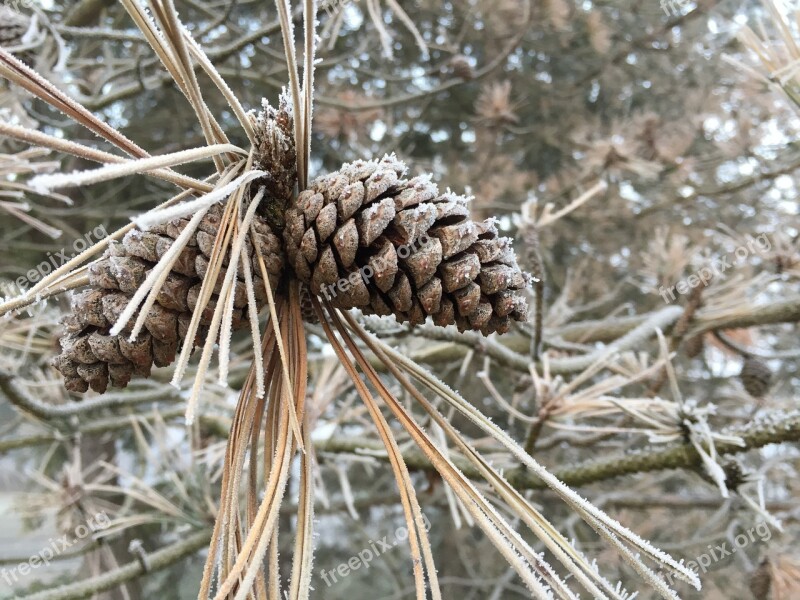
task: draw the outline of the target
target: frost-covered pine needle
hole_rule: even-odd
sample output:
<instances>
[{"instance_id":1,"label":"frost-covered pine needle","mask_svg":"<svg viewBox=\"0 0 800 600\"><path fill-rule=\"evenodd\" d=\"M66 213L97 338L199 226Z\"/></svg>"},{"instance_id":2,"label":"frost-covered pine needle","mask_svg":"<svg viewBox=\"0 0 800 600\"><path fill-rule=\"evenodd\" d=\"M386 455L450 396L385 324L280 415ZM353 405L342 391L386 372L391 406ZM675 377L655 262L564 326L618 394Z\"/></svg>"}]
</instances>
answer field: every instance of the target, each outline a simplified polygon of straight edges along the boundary
<instances>
[{"instance_id":1,"label":"frost-covered pine needle","mask_svg":"<svg viewBox=\"0 0 800 600\"><path fill-rule=\"evenodd\" d=\"M158 290L157 285L163 284L173 265L197 228L208 210L208 208L198 210L175 241L147 276L145 280L133 295L113 326L110 331L110 335L115 336L120 334L151 290ZM147 315L147 310L142 310L129 337L131 341L135 340L144 324L144 320ZM152 294L153 302L156 294Z\"/></svg>"},{"instance_id":2,"label":"frost-covered pine needle","mask_svg":"<svg viewBox=\"0 0 800 600\"><path fill-rule=\"evenodd\" d=\"M374 336L369 336L372 341L398 365L429 387L452 406L508 449L512 454L541 479L586 520L604 526L597 531L609 541L609 535L617 535L646 555L670 569L677 577L691 583L699 590L701 584L697 575L665 553L609 517L556 478L530 456L504 431L462 398L448 386L415 363ZM647 581L657 589L661 589L663 582L648 575L651 571L637 558L635 568L644 574ZM634 555L624 555L629 560Z\"/></svg>"},{"instance_id":3,"label":"frost-covered pine needle","mask_svg":"<svg viewBox=\"0 0 800 600\"><path fill-rule=\"evenodd\" d=\"M189 201L170 207L159 210L154 210L132 219L136 226L145 231L155 225L171 221L171 220L186 217L193 214L197 211L222 201L232 194L235 190L256 179L267 174L262 170L248 170L229 183L219 186L212 191L194 200Z\"/></svg>"},{"instance_id":4,"label":"frost-covered pine needle","mask_svg":"<svg viewBox=\"0 0 800 600\"><path fill-rule=\"evenodd\" d=\"M137 174L149 173L160 169L198 161L224 153L245 154L243 150L231 144L218 144L152 157L126 161L120 164L109 164L97 169L67 173L59 173L39 175L31 179L29 183L38 193L46 194L54 189L89 185Z\"/></svg>"},{"instance_id":5,"label":"frost-covered pine needle","mask_svg":"<svg viewBox=\"0 0 800 600\"><path fill-rule=\"evenodd\" d=\"M265 189L261 188L250 202L245 215L239 226L239 230L231 250L227 272L220 294L220 298L225 298L225 305L224 316L220 335L219 358L219 384L227 385L228 372L230 357L230 345L233 328L232 324L235 293L233 287L236 277L237 269L245 242L249 237L251 225L257 208L265 194Z\"/></svg>"},{"instance_id":6,"label":"frost-covered pine needle","mask_svg":"<svg viewBox=\"0 0 800 600\"><path fill-rule=\"evenodd\" d=\"M253 344L253 362L256 372L256 397L260 399L264 397L265 393L265 384L263 360L262 345L253 280L252 267L248 253L245 252L241 254L241 259L248 304L248 314L251 336Z\"/></svg>"}]
</instances>

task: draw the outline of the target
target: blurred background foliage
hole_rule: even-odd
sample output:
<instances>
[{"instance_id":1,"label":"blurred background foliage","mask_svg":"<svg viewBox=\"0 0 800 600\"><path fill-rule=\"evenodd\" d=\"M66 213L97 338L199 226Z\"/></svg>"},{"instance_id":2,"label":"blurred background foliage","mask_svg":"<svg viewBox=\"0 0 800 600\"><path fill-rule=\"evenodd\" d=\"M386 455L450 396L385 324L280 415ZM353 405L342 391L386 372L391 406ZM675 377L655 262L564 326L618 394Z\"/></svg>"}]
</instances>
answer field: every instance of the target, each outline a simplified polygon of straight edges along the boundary
<instances>
[{"instance_id":1,"label":"blurred background foliage","mask_svg":"<svg viewBox=\"0 0 800 600\"><path fill-rule=\"evenodd\" d=\"M663 307L662 291L763 234L770 248L749 253L703 290L702 300L678 293L675 303L711 311L682 346L675 336L677 382L685 400L709 409L711 429L747 425L765 414L792 414L798 403L797 330L800 265L798 185L800 120L790 92L797 52L781 36L775 11L755 1L698 2L528 0L340 0L322 8L311 176L337 169L345 161L396 152L417 173L433 172L439 185L474 195L473 215L497 217L504 232L516 238L524 267L542 270L546 356L555 359L586 353L615 337L590 320L646 315ZM116 534L21 581L26 592L80 575L88 577L132 560L128 542L138 538L150 552L212 521L226 421L235 402L235 390L210 387L201 448L191 448L181 426L179 394L164 391L166 374L130 390L144 399L91 417L74 414L66 437L39 420L0 405L4 523L0 540L4 566L42 546L36 531L69 531L99 509L114 515ZM725 499L702 468L656 471L583 485L581 493L666 551L691 560L765 519L741 498L763 488L765 511L779 517L785 526L711 566L701 593L679 589L685 598L799 598L797 447L785 445L750 451L725 464L731 496ZM0 42L151 153L160 154L203 144L197 122L122 8L107 0L51 1L3 7ZM531 447L537 459L554 468L648 446L656 430L623 414L592 413L590 391L570 404L547 405L572 376L528 371L498 362L481 343L470 347L387 329L407 349L523 442L539 426ZM329 571L403 523L389 471L378 458L352 451L372 435L345 379L317 340L312 389L318 413L320 480L324 482L316 565ZM23 185L30 172L85 169L91 165L69 157L21 154L25 146L0 138L1 209L0 276L12 281L97 226L116 227L167 197L169 186L142 177L69 191L69 198L40 196ZM287 76L274 4L249 0L176 0L182 17L246 107L257 109L265 97L274 105ZM447 598L526 598L499 555L459 517L440 481L422 468L416 473ZM52 406L72 405L49 366L63 301L34 308L34 320L5 320L1 326L4 369L18 374ZM313 597L350 600L411 597L407 554L398 548L332 586L318 579ZM103 144L41 103L0 81L0 118L102 148ZM197 555L96 598L194 597L203 560ZM738 36L747 22L789 68L777 79ZM621 396L679 399L656 377L607 390ZM548 509L548 493L531 491L535 503L580 543L589 537L562 506ZM660 351L652 342L632 349L613 374L625 376L653 365ZM747 355L762 363L762 389L750 395L738 375ZM604 564L620 562L588 541L581 548ZM53 438L16 448L12 440L44 432ZM213 109L223 125L236 123L221 100ZM552 223L543 218L578 199L583 202ZM790 2L779 10L799 41ZM790 304L783 317L761 318L782 301ZM525 354L529 330L518 332L514 350ZM247 371L247 340L241 341L239 378ZM636 582L620 563L618 577L635 590ZM602 381L591 372L580 385ZM288 511L282 529L293 529Z\"/></svg>"}]
</instances>

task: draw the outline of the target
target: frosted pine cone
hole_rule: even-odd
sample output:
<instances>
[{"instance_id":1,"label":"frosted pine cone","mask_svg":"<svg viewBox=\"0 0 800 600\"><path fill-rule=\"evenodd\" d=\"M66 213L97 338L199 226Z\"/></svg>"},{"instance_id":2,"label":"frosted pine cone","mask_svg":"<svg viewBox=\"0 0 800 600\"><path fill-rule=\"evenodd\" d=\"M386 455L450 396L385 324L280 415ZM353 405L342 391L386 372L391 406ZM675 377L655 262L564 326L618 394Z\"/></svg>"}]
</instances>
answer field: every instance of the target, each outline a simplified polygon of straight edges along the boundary
<instances>
[{"instance_id":1,"label":"frosted pine cone","mask_svg":"<svg viewBox=\"0 0 800 600\"><path fill-rule=\"evenodd\" d=\"M102 259L92 264L89 270L90 288L73 296L72 313L64 321L66 333L60 340L62 353L51 362L64 376L67 389L77 392L94 391L102 393L108 386L125 387L133 376L148 377L153 365L160 367L170 365L186 341L189 325L197 307L203 281L206 275L225 208L221 203L210 208L173 265L144 321L144 327L133 342L128 340L138 312L119 335L110 335L111 329L149 273L170 248L188 223L188 219L178 219L143 231L136 229L129 232L122 241L110 244ZM262 112L251 115L256 138L255 158L267 174L253 183L253 188L263 189L266 197L258 207L253 223L253 233L248 234L244 249L253 265L258 264L254 245L258 246L273 289L277 289L284 272L285 259L280 238L273 232L280 231L286 206L291 202L296 181L296 157L293 139L293 120L286 98L282 98L277 111L265 102ZM227 247L211 300L204 305L193 346L204 343L229 263L230 247ZM233 329L247 324L247 297L242 266L240 262L233 290ZM257 311L267 303L264 281L259 277L260 269L254 267L253 282Z\"/></svg>"},{"instance_id":2,"label":"frosted pine cone","mask_svg":"<svg viewBox=\"0 0 800 600\"><path fill-rule=\"evenodd\" d=\"M393 156L379 161L358 161L317 180L293 202L293 189L296 178L291 116L284 105L277 111L267 107L253 122L257 134L256 157L266 175L252 184L266 193L245 246L251 264L257 263L255 244L266 263L272 289L281 294L283 277L297 277L305 286L304 318L313 319L309 294L328 297L337 308L359 308L367 314L394 315L401 322L422 323L429 315L437 326L454 324L461 330L476 330L485 333L508 331L512 320L526 320L528 305L519 291L527 286L530 278L519 269L509 238L501 238L492 220L476 223L470 220L466 197L440 192L427 176L404 180L405 166ZM89 267L90 288L74 296L72 313L65 321L67 331L61 339L62 352L52 363L64 376L67 390L104 392L108 386L125 387L133 376L148 376L153 365L168 366L185 343L196 345L205 341L218 297L202 307L199 332L191 342L186 340L210 261L224 213L224 205L214 205L203 218L160 288L135 341L129 339L137 314L117 336L110 332L137 291L189 222L180 218L147 231L133 230L120 242L111 243L103 258ZM233 298L233 329L246 325L247 296L242 268L239 263ZM266 305L265 284L255 274L254 287L257 313ZM213 292L220 293L228 263L228 249Z\"/></svg>"},{"instance_id":3,"label":"frosted pine cone","mask_svg":"<svg viewBox=\"0 0 800 600\"><path fill-rule=\"evenodd\" d=\"M279 109L272 108L267 101L263 99L263 108L257 117L253 117L253 125L256 136L255 152L257 164L268 174L255 182L254 187L264 187L269 200L261 203L259 210L274 231L278 232L284 227L284 214L292 200L297 182L296 160L297 160L293 129L294 125L288 98L281 95Z\"/></svg>"},{"instance_id":4,"label":"frosted pine cone","mask_svg":"<svg viewBox=\"0 0 800 600\"><path fill-rule=\"evenodd\" d=\"M470 219L466 198L449 192L441 194L427 175L403 180L406 166L393 156L378 160L347 163L338 171L319 178L299 196L295 206L287 211L284 238L288 260L298 278L309 286L312 293L329 298L334 306L345 309L357 307L367 314L394 315L401 322L420 324L430 315L436 325L456 324L460 330L479 330L485 334L508 331L512 320L523 321L527 316L527 302L518 291L528 286L529 278L518 268L510 239L500 237L492 220L476 223Z\"/></svg>"},{"instance_id":5,"label":"frosted pine cone","mask_svg":"<svg viewBox=\"0 0 800 600\"><path fill-rule=\"evenodd\" d=\"M109 331L149 272L170 247L188 221L177 220L144 232L132 229L121 242L112 243L103 258L90 266L89 273L91 288L73 296L72 313L65 320L66 333L60 340L62 352L52 363L64 376L67 390L84 393L89 388L102 394L110 383L113 387L125 387L134 375L148 377L153 365L160 367L171 364L185 340L208 265L223 207L217 205L209 211L172 268L144 322L144 328L133 342L128 339L135 317L120 335L111 336ZM265 259L272 286L277 287L284 265L280 242L262 217L255 220L256 240ZM246 323L247 298L242 273L238 272L235 285L233 327L239 328ZM208 325L225 275L224 269L218 277L214 295L201 316L201 325ZM263 281L256 276L254 283L256 302L263 306L266 301ZM193 343L200 344L205 338L207 329L202 327ZM250 260L255 261L253 245L248 241Z\"/></svg>"}]
</instances>

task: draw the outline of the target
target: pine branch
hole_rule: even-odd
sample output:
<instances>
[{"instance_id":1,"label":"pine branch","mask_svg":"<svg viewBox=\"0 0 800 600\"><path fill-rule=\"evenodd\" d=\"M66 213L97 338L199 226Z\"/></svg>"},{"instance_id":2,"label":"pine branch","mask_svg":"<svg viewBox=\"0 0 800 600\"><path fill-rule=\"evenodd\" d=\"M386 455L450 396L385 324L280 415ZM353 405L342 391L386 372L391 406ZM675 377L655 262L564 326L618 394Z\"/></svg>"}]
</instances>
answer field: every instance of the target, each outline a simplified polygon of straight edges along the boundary
<instances>
[{"instance_id":1,"label":"pine branch","mask_svg":"<svg viewBox=\"0 0 800 600\"><path fill-rule=\"evenodd\" d=\"M676 444L663 447L651 447L638 452L629 452L624 455L564 467L553 471L554 475L567 485L580 486L625 475L669 469L683 469L692 470L701 466L702 462L700 456L691 444ZM732 429L729 433L743 438L745 446L720 443L715 444L718 454L725 455L740 453L775 443L800 442L800 411L796 413L768 415L741 428ZM382 460L387 460L380 443L348 438L332 438L315 444L318 452L366 454ZM518 489L546 489L545 483L522 470L506 471L507 480ZM433 470L432 465L418 452L411 451L403 453L404 459L410 468L421 470ZM455 464L470 478L477 478L481 475L467 462L454 457Z\"/></svg>"},{"instance_id":2,"label":"pine branch","mask_svg":"<svg viewBox=\"0 0 800 600\"><path fill-rule=\"evenodd\" d=\"M530 340L527 336L510 334L498 339L491 339L472 332L462 334L452 331L423 326L413 329L415 336L449 342L413 352L409 357L419 363L432 364L462 360L470 349L478 350L506 366L527 372L530 361L527 357L530 347ZM685 333L687 337L719 329L752 327L800 321L800 296L794 296L786 300L719 315L708 311L699 311L693 318L691 328ZM545 331L544 342L551 338L567 342L578 342L588 344L596 342L613 343L654 318L666 309L640 315L602 320L584 321ZM572 358L562 365L551 361L551 373L569 373L575 371ZM674 322L682 313L675 313L673 321L663 328L665 333L669 333ZM375 366L380 368L376 361Z\"/></svg>"},{"instance_id":3,"label":"pine branch","mask_svg":"<svg viewBox=\"0 0 800 600\"><path fill-rule=\"evenodd\" d=\"M101 592L113 589L142 575L162 570L195 553L208 545L211 535L211 529L204 531L199 531L184 537L181 541L165 547L151 554L147 555L146 566L144 561L136 560L125 565L92 578L43 591L19 598L19 600L76 600L91 597Z\"/></svg>"},{"instance_id":4,"label":"pine branch","mask_svg":"<svg viewBox=\"0 0 800 600\"><path fill-rule=\"evenodd\" d=\"M630 474L669 469L694 469L702 463L692 444L676 444L667 446L654 446L635 453L564 467L553 473L567 485L578 486ZM729 433L740 437L746 442L744 446L718 443L715 448L720 455L736 454L775 443L800 442L800 412L771 414L740 428L732 429ZM315 443L316 449L321 452L375 455L378 459L387 460L382 443L360 439L337 437ZM83 423L73 433L93 435L126 429L137 419L146 419L149 415L139 414L95 420ZM56 432L0 440L0 454L11 450L53 443L63 439L73 432ZM219 438L227 438L230 423L224 417L200 413L198 417L203 427ZM519 489L545 489L544 484L537 478L522 471L506 472L510 483ZM402 454L409 468L428 471L434 468L419 452L411 450ZM469 463L454 456L455 463L468 477L479 478L481 474ZM165 421L183 418L184 410L181 406L161 411L160 416ZM5 379L0 378L0 386Z\"/></svg>"},{"instance_id":5,"label":"pine branch","mask_svg":"<svg viewBox=\"0 0 800 600\"><path fill-rule=\"evenodd\" d=\"M13 450L34 447L64 441L74 435L90 436L128 429L135 423L154 418L155 413L146 414L124 415L94 420L86 422L78 421L79 426L73 428L55 429L51 432L21 436L0 440L0 455ZM203 414L198 417L203 431L222 439L227 438L230 427L230 420L220 416L208 414ZM158 416L166 422L185 417L185 407L181 405L177 407L159 411ZM70 419L70 423L77 422Z\"/></svg>"},{"instance_id":6,"label":"pine branch","mask_svg":"<svg viewBox=\"0 0 800 600\"><path fill-rule=\"evenodd\" d=\"M556 471L555 475L569 485L578 486L630 474L670 469L685 469L692 470L700 467L702 463L700 456L691 444L680 444L662 448L652 447L646 450L606 459L565 467ZM727 455L736 454L778 443L800 443L800 412L771 414L740 428L734 428L725 432L741 437L744 441L744 446L727 443L716 443L715 447L718 455Z\"/></svg>"},{"instance_id":7,"label":"pine branch","mask_svg":"<svg viewBox=\"0 0 800 600\"><path fill-rule=\"evenodd\" d=\"M134 406L139 404L159 401L170 402L183 400L179 390L167 386L138 390L133 392L110 394L88 401L58 405L51 405L43 403L32 396L20 386L15 376L11 374L0 372L0 389L10 402L25 412L44 420L58 420L89 413L99 410Z\"/></svg>"},{"instance_id":8,"label":"pine branch","mask_svg":"<svg viewBox=\"0 0 800 600\"><path fill-rule=\"evenodd\" d=\"M64 25L72 27L84 27L95 23L103 10L109 8L114 2L114 0L80 0L69 12L64 21Z\"/></svg>"}]
</instances>

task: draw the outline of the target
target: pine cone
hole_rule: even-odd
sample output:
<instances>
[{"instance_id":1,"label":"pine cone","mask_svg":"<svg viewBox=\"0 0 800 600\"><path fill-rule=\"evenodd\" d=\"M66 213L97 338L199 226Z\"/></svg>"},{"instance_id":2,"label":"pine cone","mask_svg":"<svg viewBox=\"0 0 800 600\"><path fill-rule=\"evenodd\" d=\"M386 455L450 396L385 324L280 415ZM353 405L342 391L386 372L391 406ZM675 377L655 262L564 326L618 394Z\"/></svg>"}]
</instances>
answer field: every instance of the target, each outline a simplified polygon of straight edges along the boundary
<instances>
[{"instance_id":1,"label":"pine cone","mask_svg":"<svg viewBox=\"0 0 800 600\"><path fill-rule=\"evenodd\" d=\"M262 202L258 209L276 233L284 228L284 213L291 203L297 182L296 161L296 152L294 141L293 120L288 96L282 94L278 110L272 108L266 100L262 101L263 109L253 120L253 125L256 136L255 153L257 163L267 174L253 184L255 188L265 188L269 202Z\"/></svg>"},{"instance_id":2,"label":"pine cone","mask_svg":"<svg viewBox=\"0 0 800 600\"><path fill-rule=\"evenodd\" d=\"M72 311L64 320L66 332L60 340L62 351L51 363L64 376L66 389L76 392L95 391L103 394L109 383L115 387L125 387L134 375L147 378L153 365L159 367L171 364L184 343L194 313L223 215L224 206L219 204L210 208L174 264L144 322L144 327L135 341L129 341L129 335L139 313L130 320L126 329L117 336L110 336L110 330L150 271L169 249L188 223L188 219L179 219L143 231L136 229L129 232L122 241L110 244L102 259L89 267L90 288L73 296ZM291 200L296 180L296 157L293 139L293 121L287 97L282 97L277 111L265 102L262 112L251 115L256 138L255 158L266 175L253 183L252 189L266 189L265 198L259 206L252 225L255 233L248 236L243 251L248 253L251 265L257 265L255 243L263 257L273 290L277 289L284 272L285 259L280 239L275 233L282 227L284 210ZM197 345L204 343L230 258L228 249L212 295L200 318L201 325L192 344ZM233 329L247 325L247 298L242 267L239 263L234 291ZM255 266L253 283L258 311L266 305L265 285Z\"/></svg>"},{"instance_id":3,"label":"pine cone","mask_svg":"<svg viewBox=\"0 0 800 600\"><path fill-rule=\"evenodd\" d=\"M705 347L704 334L697 334L685 340L683 344L686 355L690 358L694 358L700 355L703 351Z\"/></svg>"},{"instance_id":4,"label":"pine cone","mask_svg":"<svg viewBox=\"0 0 800 600\"><path fill-rule=\"evenodd\" d=\"M749 586L755 600L768 600L770 596L770 591L772 583L772 579L771 566L769 560L765 558L756 570L751 574Z\"/></svg>"},{"instance_id":5,"label":"pine cone","mask_svg":"<svg viewBox=\"0 0 800 600\"><path fill-rule=\"evenodd\" d=\"M296 177L291 115L284 103L277 112L268 106L253 122L257 133L256 160L268 174L253 184L253 188L266 188L268 200L261 204L254 225L256 233L244 248L255 264L255 243L265 259L272 288L278 290L287 261L304 287L304 317L313 320L309 293L328 297L337 308L360 308L365 314L394 315L401 322L420 324L430 315L437 326L456 324L460 331L506 332L512 320L526 320L528 304L518 291L528 286L529 276L519 269L509 238L501 238L493 221L475 223L470 219L466 198L449 192L441 194L427 176L404 180L405 166L393 156L377 161L358 161L320 179L291 202ZM148 377L152 366L169 366L184 343L207 269L224 208L220 204L211 208L177 260L144 321L144 327L135 341L128 340L136 315L117 337L109 332L151 270L176 240L189 220L183 218L145 231L133 230L119 243L111 243L103 258L89 267L90 288L74 296L72 314L65 319L66 332L60 341L63 352L51 362L64 376L66 388L76 392L104 392L108 386L125 387L134 375ZM234 295L234 329L246 323L247 297L239 264ZM256 277L254 284L258 312L266 305L264 282ZM203 310L200 323L208 326L214 312L216 295ZM191 344L203 344L208 332L202 326ZM213 292L219 293L226 272L222 269ZM280 241L281 233L286 246L286 259Z\"/></svg>"},{"instance_id":6,"label":"pine cone","mask_svg":"<svg viewBox=\"0 0 800 600\"><path fill-rule=\"evenodd\" d=\"M90 288L72 297L72 314L64 320L66 334L59 340L63 351L51 363L64 375L66 388L75 392L85 392L89 388L102 394L110 382L113 387L125 387L134 375L148 377L153 364L159 367L171 364L185 339L207 269L223 208L218 204L209 211L179 257L144 321L144 328L135 341L128 340L135 316L119 336L110 336L110 329L158 260L165 254L189 220L177 220L144 232L137 229L130 231L121 242L112 242L101 260L92 264L89 270ZM262 217L255 220L257 242L265 259L273 288L277 286L284 264L280 242ZM233 325L236 329L246 324L247 297L242 273L238 271L235 285ZM212 298L201 317L202 326L194 341L195 345L203 343L225 274L224 268L219 277ZM253 281L259 307L266 302L264 283L257 275ZM247 251L255 262L255 252L250 242Z\"/></svg>"},{"instance_id":7,"label":"pine cone","mask_svg":"<svg viewBox=\"0 0 800 600\"><path fill-rule=\"evenodd\" d=\"M753 357L745 357L739 377L747 393L754 398L762 398L769 390L772 374L770 368L762 361Z\"/></svg>"},{"instance_id":8,"label":"pine cone","mask_svg":"<svg viewBox=\"0 0 800 600\"><path fill-rule=\"evenodd\" d=\"M461 54L457 54L451 58L448 64L450 70L454 76L467 81L474 79L475 74L474 70L467 57Z\"/></svg>"},{"instance_id":9,"label":"pine cone","mask_svg":"<svg viewBox=\"0 0 800 600\"><path fill-rule=\"evenodd\" d=\"M500 237L492 219L477 224L470 219L466 198L449 192L441 194L427 175L405 180L406 166L392 155L379 160L347 163L338 171L319 178L299 196L295 205L287 211L284 238L288 260L298 278L309 286L313 294L327 297L334 306L345 309L358 307L366 314L393 315L401 322L421 325L429 315L437 326L456 324L460 330L479 330L485 334L508 331L511 320L524 321L527 317L527 303L518 291L528 286L529 277L518 268L510 239Z\"/></svg>"}]
</instances>

